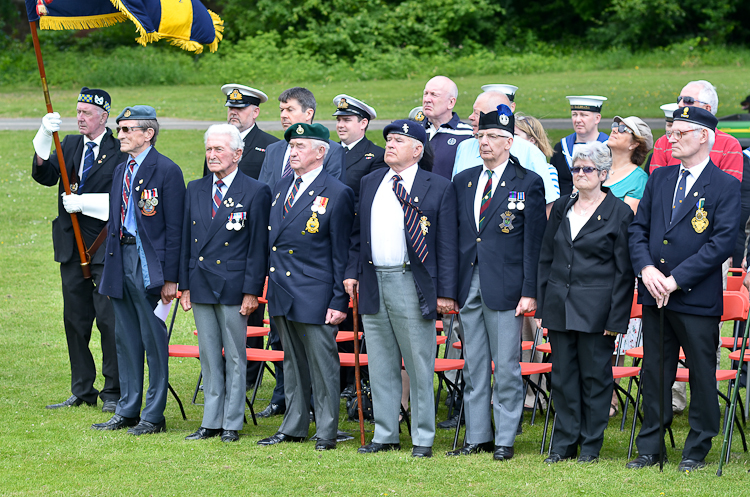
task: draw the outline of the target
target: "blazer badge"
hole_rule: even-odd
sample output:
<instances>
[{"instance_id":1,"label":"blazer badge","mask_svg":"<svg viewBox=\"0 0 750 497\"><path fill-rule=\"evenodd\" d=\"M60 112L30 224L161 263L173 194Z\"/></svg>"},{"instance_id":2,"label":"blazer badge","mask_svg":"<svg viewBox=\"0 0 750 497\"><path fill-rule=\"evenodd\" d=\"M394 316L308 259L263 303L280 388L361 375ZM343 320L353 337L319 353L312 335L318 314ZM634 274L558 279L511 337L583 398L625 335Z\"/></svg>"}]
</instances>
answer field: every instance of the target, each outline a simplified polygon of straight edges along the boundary
<instances>
[{"instance_id":1,"label":"blazer badge","mask_svg":"<svg viewBox=\"0 0 750 497\"><path fill-rule=\"evenodd\" d=\"M144 189L141 193L141 197L138 203L138 207L141 208L141 211L144 216L152 216L156 214L155 207L159 204L158 196L158 192L156 188L152 189Z\"/></svg>"},{"instance_id":2,"label":"blazer badge","mask_svg":"<svg viewBox=\"0 0 750 497\"><path fill-rule=\"evenodd\" d=\"M509 233L514 227L512 223L516 216L509 211L507 211L501 214L502 224L499 225L503 233Z\"/></svg>"},{"instance_id":3,"label":"blazer badge","mask_svg":"<svg viewBox=\"0 0 750 497\"><path fill-rule=\"evenodd\" d=\"M705 202L705 198L701 198L696 204L697 209L695 215L691 221L693 227L696 233L700 234L705 231L709 224L706 211L703 208Z\"/></svg>"}]
</instances>

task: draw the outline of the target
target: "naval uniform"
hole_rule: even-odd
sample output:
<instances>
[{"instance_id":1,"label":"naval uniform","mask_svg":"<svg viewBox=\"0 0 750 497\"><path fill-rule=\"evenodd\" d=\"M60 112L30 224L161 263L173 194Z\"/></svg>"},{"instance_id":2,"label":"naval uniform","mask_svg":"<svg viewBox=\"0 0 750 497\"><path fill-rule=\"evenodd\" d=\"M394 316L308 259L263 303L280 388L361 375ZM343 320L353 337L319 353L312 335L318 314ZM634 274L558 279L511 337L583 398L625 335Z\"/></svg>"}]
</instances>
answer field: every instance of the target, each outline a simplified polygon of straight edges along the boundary
<instances>
[{"instance_id":1,"label":"naval uniform","mask_svg":"<svg viewBox=\"0 0 750 497\"><path fill-rule=\"evenodd\" d=\"M564 138L554 146L554 153L549 162L557 169L561 196L566 196L572 194L573 184L573 180L570 168L573 167L572 160L573 160L574 148L576 144L576 133L572 133ZM599 132L596 140L600 142L605 142L610 137L603 132Z\"/></svg>"}]
</instances>

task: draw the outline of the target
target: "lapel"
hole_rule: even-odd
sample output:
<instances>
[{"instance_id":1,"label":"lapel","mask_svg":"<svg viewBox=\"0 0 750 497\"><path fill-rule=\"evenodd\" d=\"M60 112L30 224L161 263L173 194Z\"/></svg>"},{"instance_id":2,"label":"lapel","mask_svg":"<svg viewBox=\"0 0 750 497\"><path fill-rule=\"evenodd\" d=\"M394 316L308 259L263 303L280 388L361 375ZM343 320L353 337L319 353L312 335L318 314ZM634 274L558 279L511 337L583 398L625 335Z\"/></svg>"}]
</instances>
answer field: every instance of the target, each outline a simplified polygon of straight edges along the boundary
<instances>
[{"instance_id":1,"label":"lapel","mask_svg":"<svg viewBox=\"0 0 750 497\"><path fill-rule=\"evenodd\" d=\"M286 193L294 178L294 175L290 175L277 183L274 188L275 192L273 197L269 219L269 225L273 228L270 233L269 238L269 245L273 245L281 230L283 210L283 206L286 199Z\"/></svg>"},{"instance_id":2,"label":"lapel","mask_svg":"<svg viewBox=\"0 0 750 497\"><path fill-rule=\"evenodd\" d=\"M259 129L256 123L252 130L247 134L243 141L244 143L242 157L244 157L250 153L254 148L253 143L258 134Z\"/></svg>"},{"instance_id":3,"label":"lapel","mask_svg":"<svg viewBox=\"0 0 750 497\"><path fill-rule=\"evenodd\" d=\"M89 178L101 168L106 159L114 156L119 150L115 150L116 143L109 128L107 128L105 132L105 136L103 137L99 147L99 155L95 158L94 163L88 175Z\"/></svg>"},{"instance_id":4,"label":"lapel","mask_svg":"<svg viewBox=\"0 0 750 497\"><path fill-rule=\"evenodd\" d=\"M72 157L65 157L66 165L69 181L74 184L81 182L78 174L81 162L81 159L83 152L85 138L81 135Z\"/></svg>"},{"instance_id":5,"label":"lapel","mask_svg":"<svg viewBox=\"0 0 750 497\"><path fill-rule=\"evenodd\" d=\"M211 220L210 213L212 200L211 198L213 187L213 182L209 183L209 205L205 215L211 221L206 234L204 237L204 244L214 236L220 229L225 228L229 215L236 207L244 201L242 183L240 176L240 172L238 172L224 196L215 217ZM224 201L231 198L234 203L233 207L228 207ZM213 175L209 177L213 178Z\"/></svg>"},{"instance_id":6,"label":"lapel","mask_svg":"<svg viewBox=\"0 0 750 497\"><path fill-rule=\"evenodd\" d=\"M210 214L212 207L213 181L213 173L210 173L205 176L203 181L200 186L198 197L198 206L199 216L203 225L204 229L208 230L212 221Z\"/></svg>"},{"instance_id":7,"label":"lapel","mask_svg":"<svg viewBox=\"0 0 750 497\"><path fill-rule=\"evenodd\" d=\"M663 213L663 220L665 228L665 232L669 231L674 192L676 187L677 179L679 175L679 167L671 167L662 182L661 187L661 202Z\"/></svg>"},{"instance_id":8,"label":"lapel","mask_svg":"<svg viewBox=\"0 0 750 497\"><path fill-rule=\"evenodd\" d=\"M312 214L310 207L316 197L321 195L325 190L328 175L324 169L320 169L322 170L312 183L308 186L304 192L300 190L294 204L281 222L280 231L285 228L299 215L304 212L308 212ZM282 196L287 192L284 189ZM293 173L290 177L295 178ZM288 190L289 185L286 186Z\"/></svg>"},{"instance_id":9,"label":"lapel","mask_svg":"<svg viewBox=\"0 0 750 497\"><path fill-rule=\"evenodd\" d=\"M360 161L364 155L366 149L368 144L368 139L364 136L357 145L347 153L345 153L345 157L346 165L347 169L354 164Z\"/></svg>"},{"instance_id":10,"label":"lapel","mask_svg":"<svg viewBox=\"0 0 750 497\"><path fill-rule=\"evenodd\" d=\"M580 239L584 236L601 228L605 225L611 214L614 208L613 200L620 201L617 199L606 188L606 197L595 210L579 232L576 240ZM570 238L570 234L569 223L562 223L568 225L568 237ZM567 215L567 210L564 214Z\"/></svg>"},{"instance_id":11,"label":"lapel","mask_svg":"<svg viewBox=\"0 0 750 497\"><path fill-rule=\"evenodd\" d=\"M417 166L418 168L410 193L410 195L412 202L418 209L421 215L422 210L421 206L424 202L427 193L430 187L430 175L425 171Z\"/></svg>"},{"instance_id":12,"label":"lapel","mask_svg":"<svg viewBox=\"0 0 750 497\"><path fill-rule=\"evenodd\" d=\"M485 214L487 220L491 219L497 210L507 206L507 200L509 196L509 192L514 190L514 188L518 182L518 178L516 174L516 166L510 158L496 188L489 206ZM484 231L491 223L487 221L483 226L480 233ZM472 207L472 223L474 218Z\"/></svg>"},{"instance_id":13,"label":"lapel","mask_svg":"<svg viewBox=\"0 0 750 497\"><path fill-rule=\"evenodd\" d=\"M572 234L570 228L570 224L567 220L567 215L568 211L572 208L574 204L578 199L578 191L573 192L568 200L564 209L561 214L560 224L557 229L562 229L565 237L568 242L572 242Z\"/></svg>"},{"instance_id":14,"label":"lapel","mask_svg":"<svg viewBox=\"0 0 750 497\"><path fill-rule=\"evenodd\" d=\"M474 203L479 180L484 171L483 167L480 166L476 172L471 176L471 180L467 185L467 191L465 201L465 206L468 218L473 231L476 235L477 232L475 220Z\"/></svg>"},{"instance_id":15,"label":"lapel","mask_svg":"<svg viewBox=\"0 0 750 497\"><path fill-rule=\"evenodd\" d=\"M143 189L148 184L151 177L154 173L156 169L156 160L158 152L153 146L139 167L136 175L133 181L131 196L134 200L134 204L137 208L137 204L141 197ZM126 162L130 160L130 156L127 156ZM157 192L158 196L164 192ZM160 198L159 201L164 200Z\"/></svg>"},{"instance_id":16,"label":"lapel","mask_svg":"<svg viewBox=\"0 0 750 497\"><path fill-rule=\"evenodd\" d=\"M705 189L710 183L710 168L713 164L710 160L707 165L694 183L691 189L687 192L682 204L677 207L674 219L672 223L667 225L667 232L678 224L684 218L690 213L694 213L697 209L696 204L700 198L705 198ZM670 194L670 209L671 209L672 198ZM675 183L670 183L674 187ZM675 192L673 187L672 193Z\"/></svg>"}]
</instances>

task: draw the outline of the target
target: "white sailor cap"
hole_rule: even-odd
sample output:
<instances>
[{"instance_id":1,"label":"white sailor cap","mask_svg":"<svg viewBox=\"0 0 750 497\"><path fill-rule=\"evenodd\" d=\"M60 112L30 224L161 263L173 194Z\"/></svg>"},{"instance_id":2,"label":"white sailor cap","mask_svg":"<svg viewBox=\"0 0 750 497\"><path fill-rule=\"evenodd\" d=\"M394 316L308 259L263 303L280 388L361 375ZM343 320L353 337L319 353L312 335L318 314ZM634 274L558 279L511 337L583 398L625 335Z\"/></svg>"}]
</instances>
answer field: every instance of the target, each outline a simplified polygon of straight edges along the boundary
<instances>
[{"instance_id":1,"label":"white sailor cap","mask_svg":"<svg viewBox=\"0 0 750 497\"><path fill-rule=\"evenodd\" d=\"M360 100L345 94L340 94L333 98L333 102L337 109L333 116L356 115L369 120L375 119L377 116L376 111L370 106Z\"/></svg>"},{"instance_id":2,"label":"white sailor cap","mask_svg":"<svg viewBox=\"0 0 750 497\"><path fill-rule=\"evenodd\" d=\"M583 96L566 96L570 103L571 111L586 111L600 113L603 104L607 99L606 97L589 95Z\"/></svg>"},{"instance_id":3,"label":"white sailor cap","mask_svg":"<svg viewBox=\"0 0 750 497\"><path fill-rule=\"evenodd\" d=\"M425 121L426 117L423 111L423 106L419 106L414 108L409 112L408 119L417 122L421 123Z\"/></svg>"},{"instance_id":4,"label":"white sailor cap","mask_svg":"<svg viewBox=\"0 0 750 497\"><path fill-rule=\"evenodd\" d=\"M488 84L482 86L481 89L485 92L491 91L495 91L503 93L507 95L508 99L512 102L514 101L515 94L519 87L513 85L507 84Z\"/></svg>"},{"instance_id":5,"label":"white sailor cap","mask_svg":"<svg viewBox=\"0 0 750 497\"><path fill-rule=\"evenodd\" d=\"M665 120L668 122L673 122L673 112L680 106L676 103L666 103L668 104L661 105L660 108L665 114Z\"/></svg>"},{"instance_id":6,"label":"white sailor cap","mask_svg":"<svg viewBox=\"0 0 750 497\"><path fill-rule=\"evenodd\" d=\"M221 87L221 91L226 95L227 99L225 105L227 107L232 107L243 108L252 105L259 105L267 101L268 99L267 95L261 91L244 85L234 84L227 84Z\"/></svg>"}]
</instances>

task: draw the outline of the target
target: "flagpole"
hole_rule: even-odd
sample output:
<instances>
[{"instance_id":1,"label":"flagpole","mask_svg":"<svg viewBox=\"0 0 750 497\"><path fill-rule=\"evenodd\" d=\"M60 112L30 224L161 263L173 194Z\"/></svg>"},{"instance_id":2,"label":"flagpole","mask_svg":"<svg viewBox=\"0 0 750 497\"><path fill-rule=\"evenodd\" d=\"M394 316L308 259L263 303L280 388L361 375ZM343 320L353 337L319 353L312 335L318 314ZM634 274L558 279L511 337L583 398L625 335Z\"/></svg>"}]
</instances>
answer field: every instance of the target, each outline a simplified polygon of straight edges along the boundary
<instances>
[{"instance_id":1,"label":"flagpole","mask_svg":"<svg viewBox=\"0 0 750 497\"><path fill-rule=\"evenodd\" d=\"M46 105L48 114L53 112L46 76L37 31L36 22L30 21L30 27L44 95ZM81 233L76 213L70 213L71 220L84 278L88 279L91 278L88 255L85 246ZM59 166L61 178L66 195L71 195L70 184L66 166L64 160L58 132L54 131L53 135Z\"/></svg>"}]
</instances>

